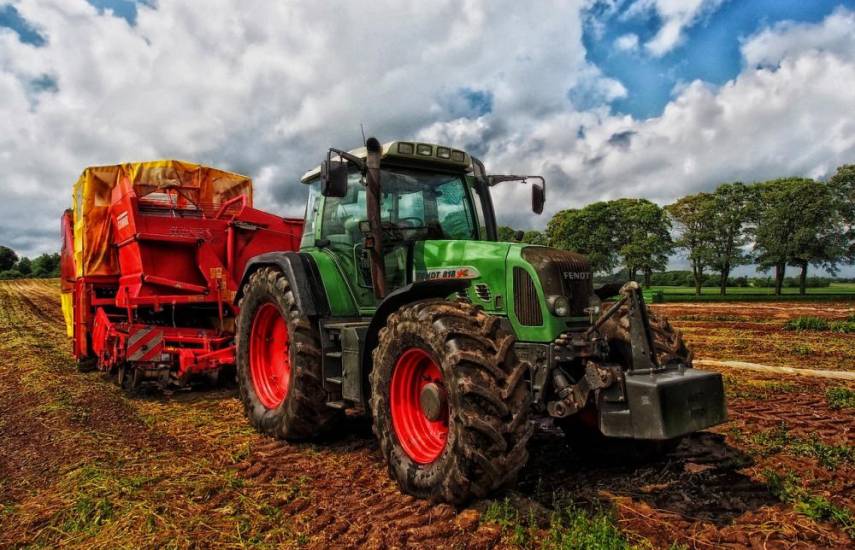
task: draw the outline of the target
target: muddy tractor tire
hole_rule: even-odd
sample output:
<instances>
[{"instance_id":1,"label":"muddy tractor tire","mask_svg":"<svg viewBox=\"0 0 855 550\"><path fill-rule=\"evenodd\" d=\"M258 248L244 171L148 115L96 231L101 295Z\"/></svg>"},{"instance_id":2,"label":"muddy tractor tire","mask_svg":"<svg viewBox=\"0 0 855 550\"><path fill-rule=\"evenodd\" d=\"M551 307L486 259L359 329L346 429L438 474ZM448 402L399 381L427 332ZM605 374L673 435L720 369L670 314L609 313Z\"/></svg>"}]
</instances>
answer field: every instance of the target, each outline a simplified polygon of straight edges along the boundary
<instances>
[{"instance_id":1,"label":"muddy tractor tire","mask_svg":"<svg viewBox=\"0 0 855 550\"><path fill-rule=\"evenodd\" d=\"M263 268L253 273L244 289L237 326L237 348L236 357L239 392L248 421L260 432L281 439L305 439L321 434L331 427L342 413L327 406L327 395L322 384L320 337L316 327L298 310L287 280L283 273L273 268Z\"/></svg>"},{"instance_id":2,"label":"muddy tractor tire","mask_svg":"<svg viewBox=\"0 0 855 550\"><path fill-rule=\"evenodd\" d=\"M678 446L682 438L660 441L656 441L610 438L603 435L599 430L596 410L590 406L578 414L557 422L564 432L572 449L584 459L610 463L617 462L642 463L658 460ZM665 317L656 315L652 310L648 309L648 313L655 350L660 365L682 364L687 367L692 367L692 352L687 348L680 331L673 327ZM609 344L611 361L628 367L632 360L630 341L628 307L622 307L613 317L605 322L599 331Z\"/></svg>"},{"instance_id":3,"label":"muddy tractor tire","mask_svg":"<svg viewBox=\"0 0 855 550\"><path fill-rule=\"evenodd\" d=\"M680 331L672 326L666 317L657 315L648 307L648 312L655 351L660 364L667 365L679 363L691 368L693 354L687 347ZM611 318L605 322L599 330L600 334L607 340L610 349L611 359L621 364L628 365L631 360L630 338L628 308L624 306Z\"/></svg>"},{"instance_id":4,"label":"muddy tractor tire","mask_svg":"<svg viewBox=\"0 0 855 550\"><path fill-rule=\"evenodd\" d=\"M408 305L393 313L380 333L371 373L373 429L392 476L406 493L438 502L460 504L474 497L483 497L498 488L513 482L528 458L526 446L534 427L529 421L530 393L525 379L526 366L517 360L512 348L514 336L501 326L498 319L469 304L444 300L425 300Z\"/></svg>"}]
</instances>

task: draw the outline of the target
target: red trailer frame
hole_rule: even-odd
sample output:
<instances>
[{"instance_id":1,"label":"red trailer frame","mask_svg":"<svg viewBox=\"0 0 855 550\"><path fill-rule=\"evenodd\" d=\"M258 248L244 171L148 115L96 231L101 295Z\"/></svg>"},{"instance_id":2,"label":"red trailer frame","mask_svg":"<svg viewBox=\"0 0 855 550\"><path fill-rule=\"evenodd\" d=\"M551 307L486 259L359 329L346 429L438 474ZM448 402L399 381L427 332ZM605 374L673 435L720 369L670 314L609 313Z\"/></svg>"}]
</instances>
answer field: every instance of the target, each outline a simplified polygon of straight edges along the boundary
<instances>
[{"instance_id":1,"label":"red trailer frame","mask_svg":"<svg viewBox=\"0 0 855 550\"><path fill-rule=\"evenodd\" d=\"M195 373L216 373L220 367L234 364L234 320L239 310L233 301L246 263L253 257L266 252L299 249L303 220L280 217L251 208L251 183L248 178L201 166L173 161L143 163L86 169L98 171L102 204L109 187L109 201L104 212L92 215L93 253L79 233L89 234L88 219L76 186L75 209L63 215L62 287L71 305L73 352L78 361L127 377L132 374L134 384L146 379L185 385ZM87 271L80 262L98 267Z\"/></svg>"}]
</instances>

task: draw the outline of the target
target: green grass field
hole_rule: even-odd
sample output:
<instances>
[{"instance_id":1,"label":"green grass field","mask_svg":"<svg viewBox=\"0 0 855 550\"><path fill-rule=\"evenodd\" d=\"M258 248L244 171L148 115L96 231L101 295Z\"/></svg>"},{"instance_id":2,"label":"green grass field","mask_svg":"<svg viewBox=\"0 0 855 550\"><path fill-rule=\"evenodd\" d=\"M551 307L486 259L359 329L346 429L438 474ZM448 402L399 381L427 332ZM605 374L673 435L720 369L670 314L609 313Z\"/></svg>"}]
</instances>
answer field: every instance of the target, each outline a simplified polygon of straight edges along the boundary
<instances>
[{"instance_id":1,"label":"green grass field","mask_svg":"<svg viewBox=\"0 0 855 550\"><path fill-rule=\"evenodd\" d=\"M693 287L667 286L655 286L645 290L645 298L650 299L655 293L661 293L663 301L667 302L684 301L746 301L827 300L855 300L855 283L832 283L829 287L819 288L807 288L807 295L799 295L799 288L783 288L781 296L774 296L774 288L742 287L727 287L727 295L721 296L718 288L708 287L702 288L701 296L695 296Z\"/></svg>"}]
</instances>

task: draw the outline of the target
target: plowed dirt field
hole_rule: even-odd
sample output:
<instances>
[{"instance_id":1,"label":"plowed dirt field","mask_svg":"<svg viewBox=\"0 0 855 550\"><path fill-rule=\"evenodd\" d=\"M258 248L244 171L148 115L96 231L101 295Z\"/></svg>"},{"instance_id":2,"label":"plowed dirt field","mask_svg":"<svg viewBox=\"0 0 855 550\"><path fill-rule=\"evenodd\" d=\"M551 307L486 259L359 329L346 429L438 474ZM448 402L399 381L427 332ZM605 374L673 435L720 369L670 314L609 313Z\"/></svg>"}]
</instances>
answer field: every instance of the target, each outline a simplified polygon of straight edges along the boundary
<instances>
[{"instance_id":1,"label":"plowed dirt field","mask_svg":"<svg viewBox=\"0 0 855 550\"><path fill-rule=\"evenodd\" d=\"M550 425L543 426L530 445L531 458L518 484L491 500L474 502L466 510L431 504L402 495L388 477L367 421L354 418L326 441L291 445L259 436L245 423L234 387L202 388L186 392L130 398L100 373L78 374L68 352L56 281L0 282L0 547L258 547L486 548L524 546L577 547L581 531L615 532L602 547L684 548L852 548L855 538L855 382L779 375L725 368L731 421L721 427L688 438L662 460L642 466L581 460ZM697 358L746 361L768 365L855 371L855 334L782 331L786 319L806 314L839 319L855 314L852 304L727 304L656 306L684 332Z\"/></svg>"}]
</instances>

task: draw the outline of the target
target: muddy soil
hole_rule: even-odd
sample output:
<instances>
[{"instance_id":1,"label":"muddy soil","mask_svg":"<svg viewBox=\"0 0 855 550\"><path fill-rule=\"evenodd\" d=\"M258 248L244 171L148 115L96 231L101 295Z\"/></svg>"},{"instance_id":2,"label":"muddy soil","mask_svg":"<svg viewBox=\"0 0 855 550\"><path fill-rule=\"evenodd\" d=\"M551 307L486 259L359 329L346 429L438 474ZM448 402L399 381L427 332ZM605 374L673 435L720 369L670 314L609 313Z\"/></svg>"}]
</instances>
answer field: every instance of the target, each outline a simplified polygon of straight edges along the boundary
<instances>
[{"instance_id":1,"label":"muddy soil","mask_svg":"<svg viewBox=\"0 0 855 550\"><path fill-rule=\"evenodd\" d=\"M426 547L512 547L519 542L534 546L549 533L551 515L569 503L592 512L606 509L631 545L666 549L674 543L689 548L847 548L854 544L844 516L855 517L855 433L855 409L828 401L829 388L855 388L837 381L792 378L725 369L731 420L721 427L689 437L663 459L643 465L583 460L547 422L531 442L531 459L516 486L490 500L473 502L466 510L428 503L401 494L389 479L367 421L353 417L324 441L291 445L257 435L246 424L233 387L197 388L192 391L129 398L100 373L78 374L69 355L55 282L0 282L0 522L0 547L36 546L93 548L138 547ZM717 305L663 307L704 358L762 362L769 357L763 344L736 348L731 341L756 338L755 328L719 327L721 323L782 324L786 310L727 303L730 313L716 311ZM809 355L813 368L853 368L840 362L851 356L853 341L822 333L809 346L840 346L836 364L819 349ZM521 539L510 526L483 512L500 502L518 511L532 535ZM734 314L746 317L733 321L699 318ZM780 363L793 365L793 358L784 353ZM818 498L829 504L817 513Z\"/></svg>"}]
</instances>

